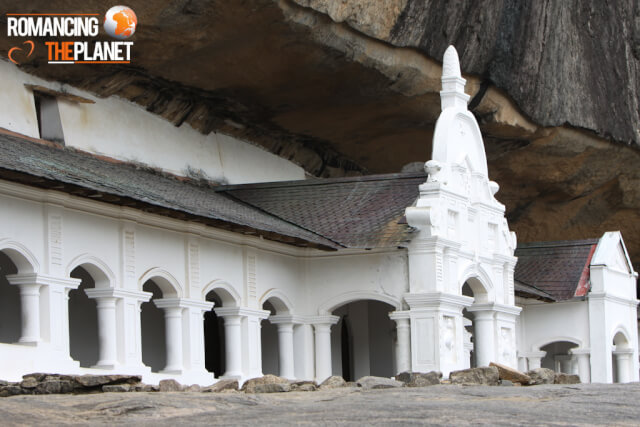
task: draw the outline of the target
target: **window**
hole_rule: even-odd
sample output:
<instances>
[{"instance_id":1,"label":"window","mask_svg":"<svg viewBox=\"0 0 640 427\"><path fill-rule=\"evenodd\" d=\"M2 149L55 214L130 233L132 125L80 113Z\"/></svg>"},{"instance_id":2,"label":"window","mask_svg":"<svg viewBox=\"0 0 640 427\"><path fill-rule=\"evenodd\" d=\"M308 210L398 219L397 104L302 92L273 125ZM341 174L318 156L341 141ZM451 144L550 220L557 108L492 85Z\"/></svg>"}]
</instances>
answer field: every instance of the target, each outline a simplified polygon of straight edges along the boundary
<instances>
[{"instance_id":1,"label":"window","mask_svg":"<svg viewBox=\"0 0 640 427\"><path fill-rule=\"evenodd\" d=\"M53 96L41 92L33 91L40 138L43 139L64 145L64 137L57 99Z\"/></svg>"}]
</instances>

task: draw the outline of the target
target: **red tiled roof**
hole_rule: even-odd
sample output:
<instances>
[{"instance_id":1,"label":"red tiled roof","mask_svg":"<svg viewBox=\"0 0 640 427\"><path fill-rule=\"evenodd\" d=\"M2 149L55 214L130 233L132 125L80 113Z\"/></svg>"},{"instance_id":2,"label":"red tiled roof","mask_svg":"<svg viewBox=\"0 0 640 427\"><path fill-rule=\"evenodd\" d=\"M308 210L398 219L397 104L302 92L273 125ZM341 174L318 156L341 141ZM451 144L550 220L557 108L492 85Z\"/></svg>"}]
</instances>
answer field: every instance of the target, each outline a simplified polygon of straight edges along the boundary
<instances>
[{"instance_id":1,"label":"red tiled roof","mask_svg":"<svg viewBox=\"0 0 640 427\"><path fill-rule=\"evenodd\" d=\"M519 258L515 269L514 280L532 286L550 295L558 301L570 299L577 296L582 296L586 294L588 283L589 265L599 239L589 239L585 240L545 242L522 243L518 245L514 255Z\"/></svg>"}]
</instances>

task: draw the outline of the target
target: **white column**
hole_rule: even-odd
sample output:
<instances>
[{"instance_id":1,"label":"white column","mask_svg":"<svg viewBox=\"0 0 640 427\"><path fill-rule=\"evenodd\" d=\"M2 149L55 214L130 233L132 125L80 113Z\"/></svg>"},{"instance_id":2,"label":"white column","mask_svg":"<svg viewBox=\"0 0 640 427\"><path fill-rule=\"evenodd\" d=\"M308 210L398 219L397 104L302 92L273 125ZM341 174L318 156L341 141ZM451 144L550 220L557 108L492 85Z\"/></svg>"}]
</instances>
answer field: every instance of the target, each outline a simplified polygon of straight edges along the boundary
<instances>
[{"instance_id":1,"label":"white column","mask_svg":"<svg viewBox=\"0 0 640 427\"><path fill-rule=\"evenodd\" d=\"M99 347L99 359L94 368L112 369L118 364L117 347L117 327L116 308L117 298L112 295L111 289L85 289L85 293L91 298L96 300L97 305L98 325Z\"/></svg>"},{"instance_id":2,"label":"white column","mask_svg":"<svg viewBox=\"0 0 640 427\"><path fill-rule=\"evenodd\" d=\"M494 361L495 345L494 341L495 327L494 314L496 313L492 310L480 310L476 311L473 306L467 309L475 314L473 322L474 328L474 345L476 365L479 367L489 366L490 362Z\"/></svg>"},{"instance_id":3,"label":"white column","mask_svg":"<svg viewBox=\"0 0 640 427\"><path fill-rule=\"evenodd\" d=\"M315 332L316 375L316 380L319 384L332 375L332 366L331 355L332 351L331 344L331 326L339 321L339 316L326 315L328 316L320 316L314 320L313 324Z\"/></svg>"},{"instance_id":4,"label":"white column","mask_svg":"<svg viewBox=\"0 0 640 427\"><path fill-rule=\"evenodd\" d=\"M578 374L580 378L582 383L590 383L591 379L590 370L591 372L590 361L590 353L589 349L573 349L569 351L573 354L577 361Z\"/></svg>"},{"instance_id":5,"label":"white column","mask_svg":"<svg viewBox=\"0 0 640 427\"><path fill-rule=\"evenodd\" d=\"M40 326L40 292L41 284L33 283L25 283L17 285L20 289L20 295L22 315L22 333L19 342L23 344L36 345L41 341Z\"/></svg>"},{"instance_id":6,"label":"white column","mask_svg":"<svg viewBox=\"0 0 640 427\"><path fill-rule=\"evenodd\" d=\"M530 370L537 369L541 367L541 360L545 357L546 353L545 351L534 351L536 352L526 353L525 355L527 359L528 363L528 369Z\"/></svg>"},{"instance_id":7,"label":"white column","mask_svg":"<svg viewBox=\"0 0 640 427\"><path fill-rule=\"evenodd\" d=\"M225 340L225 366L226 370L222 378L240 378L243 376L242 367L242 336L241 323L242 317L239 313L239 309L231 308L214 308L216 315L224 318Z\"/></svg>"},{"instance_id":8,"label":"white column","mask_svg":"<svg viewBox=\"0 0 640 427\"><path fill-rule=\"evenodd\" d=\"M627 383L631 381L631 376L630 369L632 365L631 362L631 358L634 352L633 349L620 349L613 352L615 359L616 357L617 373L617 383Z\"/></svg>"},{"instance_id":9,"label":"white column","mask_svg":"<svg viewBox=\"0 0 640 427\"><path fill-rule=\"evenodd\" d=\"M294 343L296 346L296 351L294 355L295 360L294 365L296 378L302 380L314 380L315 376L315 366L314 343L314 333L312 325L308 324L306 320L302 323L294 328Z\"/></svg>"},{"instance_id":10,"label":"white column","mask_svg":"<svg viewBox=\"0 0 640 427\"><path fill-rule=\"evenodd\" d=\"M280 372L280 376L289 379L295 379L294 368L294 359L293 336L293 323L280 323L277 325L278 329L279 360Z\"/></svg>"},{"instance_id":11,"label":"white column","mask_svg":"<svg viewBox=\"0 0 640 427\"><path fill-rule=\"evenodd\" d=\"M161 372L164 373L182 373L184 368L183 361L183 338L182 334L183 326L182 316L183 308L180 303L180 298L171 298L169 299L163 299L153 300L155 305L159 308L163 309L165 314L166 352L166 359L167 363L165 367Z\"/></svg>"},{"instance_id":12,"label":"white column","mask_svg":"<svg viewBox=\"0 0 640 427\"><path fill-rule=\"evenodd\" d=\"M405 311L398 311L390 313L389 317L396 322L397 335L396 358L396 373L406 372L411 370L411 351L410 328L409 312Z\"/></svg>"},{"instance_id":13,"label":"white column","mask_svg":"<svg viewBox=\"0 0 640 427\"><path fill-rule=\"evenodd\" d=\"M141 339L142 335L141 326L141 304L150 300L153 294L149 292L122 290L116 290L113 294L122 298L122 303L117 306L117 329L119 358L125 366L134 367L137 371L141 372L145 370L151 371L149 367L145 366L142 361L142 346Z\"/></svg>"}]
</instances>

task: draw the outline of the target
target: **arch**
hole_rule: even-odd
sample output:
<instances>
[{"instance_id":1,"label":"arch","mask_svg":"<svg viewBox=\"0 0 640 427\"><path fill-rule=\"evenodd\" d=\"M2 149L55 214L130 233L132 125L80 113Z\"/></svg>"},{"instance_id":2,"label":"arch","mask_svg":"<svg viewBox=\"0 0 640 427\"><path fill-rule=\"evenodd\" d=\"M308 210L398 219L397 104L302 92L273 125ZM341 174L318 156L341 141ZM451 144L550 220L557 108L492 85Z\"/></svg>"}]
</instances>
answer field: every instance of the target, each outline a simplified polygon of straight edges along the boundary
<instances>
[{"instance_id":1,"label":"arch","mask_svg":"<svg viewBox=\"0 0 640 427\"><path fill-rule=\"evenodd\" d=\"M95 283L95 288L101 288L103 289L116 287L116 277L112 270L108 266L108 265L95 256L87 253L78 256L70 262L66 270L66 275L70 276L74 269L78 267L81 267L91 275Z\"/></svg>"},{"instance_id":2,"label":"arch","mask_svg":"<svg viewBox=\"0 0 640 427\"><path fill-rule=\"evenodd\" d=\"M392 306L398 311L402 310L402 301L399 299L389 295L380 293L373 291L366 291L353 291L344 293L328 299L318 306L318 310L319 314L325 314L330 313L337 308L343 305L360 300L373 300L386 303Z\"/></svg>"},{"instance_id":3,"label":"arch","mask_svg":"<svg viewBox=\"0 0 640 427\"><path fill-rule=\"evenodd\" d=\"M468 283L474 293L475 303L479 303L494 302L494 287L490 276L482 266L473 262L466 268L461 273L458 288L461 293L464 283Z\"/></svg>"},{"instance_id":4,"label":"arch","mask_svg":"<svg viewBox=\"0 0 640 427\"><path fill-rule=\"evenodd\" d=\"M4 252L11 260L18 270L18 274L31 273L37 273L40 271L40 267L36 257L33 254L27 247L18 242L5 239L6 240L0 240L0 251Z\"/></svg>"},{"instance_id":5,"label":"arch","mask_svg":"<svg viewBox=\"0 0 640 427\"><path fill-rule=\"evenodd\" d=\"M218 295L222 302L222 305L226 307L239 307L241 304L241 298L239 294L235 289L235 288L228 283L217 279L210 282L203 288L202 295L202 299L206 300L208 294L213 290Z\"/></svg>"},{"instance_id":6,"label":"arch","mask_svg":"<svg viewBox=\"0 0 640 427\"><path fill-rule=\"evenodd\" d=\"M259 306L262 307L265 302L269 301L278 314L290 314L293 310L293 305L283 292L275 288L273 288L264 293L259 302Z\"/></svg>"},{"instance_id":7,"label":"arch","mask_svg":"<svg viewBox=\"0 0 640 427\"><path fill-rule=\"evenodd\" d=\"M139 290L143 290L144 284L149 280L153 280L162 292L163 298L180 297L183 295L182 288L176 278L164 269L158 268L152 268L143 274L138 283Z\"/></svg>"},{"instance_id":8,"label":"arch","mask_svg":"<svg viewBox=\"0 0 640 427\"><path fill-rule=\"evenodd\" d=\"M625 327L619 324L614 330L612 336L613 342L615 345L615 349L618 350L630 348L630 344L629 335L627 332Z\"/></svg>"},{"instance_id":9,"label":"arch","mask_svg":"<svg viewBox=\"0 0 640 427\"><path fill-rule=\"evenodd\" d=\"M575 337L561 336L555 336L551 338L545 338L537 342L531 347L533 351L540 351L541 347L551 344L555 342L569 342L575 344L580 348L583 348L583 342Z\"/></svg>"}]
</instances>

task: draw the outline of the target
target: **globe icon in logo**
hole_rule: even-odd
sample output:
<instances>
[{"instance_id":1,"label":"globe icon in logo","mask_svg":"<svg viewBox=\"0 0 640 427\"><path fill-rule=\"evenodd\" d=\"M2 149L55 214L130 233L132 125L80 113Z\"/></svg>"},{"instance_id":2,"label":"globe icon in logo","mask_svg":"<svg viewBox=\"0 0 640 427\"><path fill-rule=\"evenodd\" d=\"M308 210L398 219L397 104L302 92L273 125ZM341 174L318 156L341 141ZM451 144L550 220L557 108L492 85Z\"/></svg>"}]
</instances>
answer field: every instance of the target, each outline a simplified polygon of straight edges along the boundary
<instances>
[{"instance_id":1,"label":"globe icon in logo","mask_svg":"<svg viewBox=\"0 0 640 427\"><path fill-rule=\"evenodd\" d=\"M117 5L110 8L105 15L104 20L104 30L111 36L118 39L126 39L133 35L135 32L137 24L137 18L133 10L126 6Z\"/></svg>"}]
</instances>

